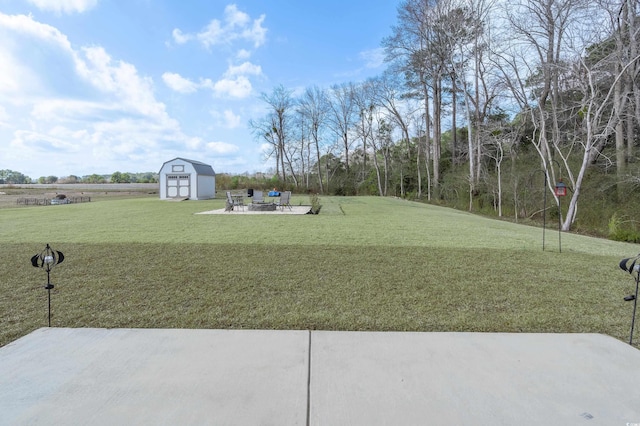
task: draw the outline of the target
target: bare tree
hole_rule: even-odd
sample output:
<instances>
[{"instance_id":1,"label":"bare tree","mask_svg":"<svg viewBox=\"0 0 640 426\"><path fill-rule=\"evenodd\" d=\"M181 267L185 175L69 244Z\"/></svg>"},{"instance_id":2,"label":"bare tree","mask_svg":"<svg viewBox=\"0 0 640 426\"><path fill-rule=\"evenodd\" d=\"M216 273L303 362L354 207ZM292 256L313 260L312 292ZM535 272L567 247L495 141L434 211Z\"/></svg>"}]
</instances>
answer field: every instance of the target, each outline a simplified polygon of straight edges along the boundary
<instances>
[{"instance_id":1,"label":"bare tree","mask_svg":"<svg viewBox=\"0 0 640 426\"><path fill-rule=\"evenodd\" d=\"M281 151L279 148L279 142L276 135L273 131L276 121L272 113L269 114L257 120L251 119L248 124L249 128L250 128L255 139L266 143L270 147L264 152L265 156L265 161L275 156L276 171L276 175L280 176L280 156Z\"/></svg>"},{"instance_id":2,"label":"bare tree","mask_svg":"<svg viewBox=\"0 0 640 426\"><path fill-rule=\"evenodd\" d=\"M404 74L408 88L413 91L414 96L421 99L424 110L424 130L425 152L424 160L427 171L427 198L431 199L431 191L432 185L437 187L439 178L439 147L435 147L432 142L431 133L432 127L431 98L433 78L432 71L434 58L429 52L431 40L432 9L436 2L432 0L405 0L398 6L398 24L392 28L392 35L381 42L385 49L387 61L392 64L396 72ZM433 162L433 180L430 171L430 162Z\"/></svg>"},{"instance_id":3,"label":"bare tree","mask_svg":"<svg viewBox=\"0 0 640 426\"><path fill-rule=\"evenodd\" d=\"M355 127L357 136L362 142L362 170L361 179L365 180L367 173L368 148L373 137L373 121L374 105L375 81L370 79L355 87L354 94L354 100L358 114L358 120Z\"/></svg>"},{"instance_id":4,"label":"bare tree","mask_svg":"<svg viewBox=\"0 0 640 426\"><path fill-rule=\"evenodd\" d=\"M320 188L320 192L324 193L324 188L321 161L321 138L324 127L326 123L329 106L328 100L325 91L315 86L307 89L299 101L298 106L299 111L306 119L310 127L309 133L315 149L316 157L316 164L318 176L318 181Z\"/></svg>"},{"instance_id":5,"label":"bare tree","mask_svg":"<svg viewBox=\"0 0 640 426\"><path fill-rule=\"evenodd\" d=\"M499 218L503 216L502 208L503 204L503 182L502 178L503 172L503 161L506 155L513 155L513 150L518 140L520 135L516 128L506 122L505 115L488 121L485 125L478 129L478 133L480 134L480 138L487 141L486 156L493 160L496 177L497 186L496 193L496 199L493 207L497 210Z\"/></svg>"},{"instance_id":6,"label":"bare tree","mask_svg":"<svg viewBox=\"0 0 640 426\"><path fill-rule=\"evenodd\" d=\"M312 145L311 141L309 120L305 117L300 108L298 99L298 104L296 111L294 125L299 142L298 148L299 152L299 156L295 159L296 163L299 163L299 167L296 167L300 174L300 178L304 183L306 188L309 189L310 185L310 175L311 155Z\"/></svg>"},{"instance_id":7,"label":"bare tree","mask_svg":"<svg viewBox=\"0 0 640 426\"><path fill-rule=\"evenodd\" d=\"M613 84L603 90L599 78L603 73L604 68L610 68L606 60L599 61L592 65L584 57L580 59L580 73L575 81L578 82L577 88L581 90L582 96L579 106L579 114L583 120L582 132L577 134L573 145L565 150L558 149L557 151L564 165L573 190L562 227L565 231L569 230L577 215L578 202L587 169L601 153L602 148L615 130L620 119L616 114L616 110L612 106L619 80L623 79L628 69L636 64L640 57L633 58L621 69L616 68L616 72L613 76ZM575 146L581 147L582 160L576 175L569 166L569 158Z\"/></svg>"},{"instance_id":8,"label":"bare tree","mask_svg":"<svg viewBox=\"0 0 640 426\"><path fill-rule=\"evenodd\" d=\"M272 141L276 151L276 160L280 162L276 169L282 173L281 180L286 182L285 159L286 159L289 167L292 172L293 168L287 151L286 146L290 137L291 128L291 117L294 103L291 95L292 91L284 88L284 86L280 85L274 88L270 94L262 93L260 99L267 103L270 109L268 119L260 122L249 123L254 130L254 135L256 128L261 135L264 131L264 138L269 141ZM270 129L264 129L268 124L272 125Z\"/></svg>"},{"instance_id":9,"label":"bare tree","mask_svg":"<svg viewBox=\"0 0 640 426\"><path fill-rule=\"evenodd\" d=\"M600 1L599 5L606 11L612 39L615 43L613 52L609 52L610 43L605 42L595 48L592 54L611 55L615 74L619 74L622 69L626 70L616 82L613 98L613 105L618 119L615 130L616 150L616 168L620 182L624 181L627 173L627 164L633 153L636 126L640 123L640 83L638 79L640 72L640 62L634 59L640 54L638 43L639 29L637 24L640 4L639 0L623 0L616 2Z\"/></svg>"},{"instance_id":10,"label":"bare tree","mask_svg":"<svg viewBox=\"0 0 640 426\"><path fill-rule=\"evenodd\" d=\"M528 0L515 3L508 16L512 37L514 33L527 48L525 52L525 61L535 63L535 69L528 69L529 84L535 84L534 90L529 91L528 96L532 96L535 101L527 106L537 131L532 140L540 154L544 167L553 160L554 150L561 140L559 123L560 115L560 77L568 71L566 65L569 54L574 52L573 45L576 40L570 37L570 31L577 30L584 25L586 0Z\"/></svg>"},{"instance_id":11,"label":"bare tree","mask_svg":"<svg viewBox=\"0 0 640 426\"><path fill-rule=\"evenodd\" d=\"M331 86L330 109L329 121L334 132L342 142L342 148L344 149L345 163L347 174L349 173L349 153L352 141L349 135L354 126L356 114L356 105L354 93L354 87L353 83L346 83L338 85Z\"/></svg>"},{"instance_id":12,"label":"bare tree","mask_svg":"<svg viewBox=\"0 0 640 426\"><path fill-rule=\"evenodd\" d=\"M584 25L585 0L528 0L514 3L508 13L510 41L518 37L518 43L513 43L499 55L502 59L500 66L504 74L506 83L512 92L513 98L519 102L522 110L527 112L533 127L533 132L529 139L539 154L543 168L548 176L549 190L556 181L556 171L551 165L556 161L553 154L558 154L562 157L561 142L565 140L560 130L561 108L561 95L560 84L561 76L567 79L570 72L566 58L573 50L575 41L568 36L570 30L579 28ZM563 156L561 165L565 170L565 174L570 175L567 158ZM585 146L585 151L590 150L590 146Z\"/></svg>"},{"instance_id":13,"label":"bare tree","mask_svg":"<svg viewBox=\"0 0 640 426\"><path fill-rule=\"evenodd\" d=\"M622 82L627 72L637 65L638 58L628 58L622 63L612 67L612 54L606 49L600 50L615 29L606 26L603 9L589 2L578 0L538 0L518 4L523 15L518 19L514 13L509 15L512 29L528 49L501 55L507 82L523 111L527 112L534 130L529 139L541 158L542 166L548 176L549 189L563 177L567 179L572 193L562 225L563 230L569 230L577 215L578 203L587 168L599 157L616 129L620 130L619 121L624 108ZM572 166L580 155L579 167L575 172ZM552 190L557 204L559 199ZM553 164L559 166L557 172Z\"/></svg>"},{"instance_id":14,"label":"bare tree","mask_svg":"<svg viewBox=\"0 0 640 426\"><path fill-rule=\"evenodd\" d=\"M391 73L385 73L374 81L376 88L375 96L376 102L401 131L402 139L406 144L406 159L409 159L411 155L411 150L409 126L417 110L412 104L410 99L402 97L401 84L396 75ZM405 190L401 179L401 195L405 196ZM405 159L403 157L400 162L404 163Z\"/></svg>"},{"instance_id":15,"label":"bare tree","mask_svg":"<svg viewBox=\"0 0 640 426\"><path fill-rule=\"evenodd\" d=\"M383 114L376 113L373 115L375 130L374 136L371 141L374 151L373 160L377 178L378 190L380 196L386 196L388 192L388 188L390 171L392 141L393 127L392 123L388 122ZM380 161L382 161L382 170L381 168Z\"/></svg>"}]
</instances>

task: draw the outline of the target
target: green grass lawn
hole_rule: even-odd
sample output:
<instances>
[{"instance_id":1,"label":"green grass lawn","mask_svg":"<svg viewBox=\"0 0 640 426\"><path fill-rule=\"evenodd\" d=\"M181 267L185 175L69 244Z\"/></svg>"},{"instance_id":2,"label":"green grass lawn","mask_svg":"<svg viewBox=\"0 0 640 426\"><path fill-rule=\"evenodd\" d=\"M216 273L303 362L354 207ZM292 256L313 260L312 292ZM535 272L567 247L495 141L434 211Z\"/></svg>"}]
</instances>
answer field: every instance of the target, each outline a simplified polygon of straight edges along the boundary
<instances>
[{"instance_id":1,"label":"green grass lawn","mask_svg":"<svg viewBox=\"0 0 640 426\"><path fill-rule=\"evenodd\" d=\"M617 267L620 259L638 254L640 246L564 233L559 254L557 229L546 229L546 250L542 251L542 229L484 218L454 210L388 198L366 197L321 197L321 215L200 215L195 213L224 207L224 200L173 202L161 201L154 196L57 206L0 209L0 346L47 324L46 272L32 267L29 259L48 243L65 254L66 260L52 271L52 326L63 327L223 328L520 332L597 332L628 341L632 304L621 300L636 287L631 277ZM293 196L292 204L310 204L307 196Z\"/></svg>"}]
</instances>

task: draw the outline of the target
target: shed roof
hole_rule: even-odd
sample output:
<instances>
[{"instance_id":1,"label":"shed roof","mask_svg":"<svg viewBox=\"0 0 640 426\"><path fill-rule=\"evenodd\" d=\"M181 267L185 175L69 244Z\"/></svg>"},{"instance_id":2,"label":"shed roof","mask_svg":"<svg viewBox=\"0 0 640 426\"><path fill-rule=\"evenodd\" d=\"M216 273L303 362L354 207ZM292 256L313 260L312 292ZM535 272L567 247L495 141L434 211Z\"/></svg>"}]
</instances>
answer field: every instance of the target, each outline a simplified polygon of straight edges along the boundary
<instances>
[{"instance_id":1,"label":"shed roof","mask_svg":"<svg viewBox=\"0 0 640 426\"><path fill-rule=\"evenodd\" d=\"M212 166L199 161L187 159L179 157L173 159L166 162L162 164L161 171L167 163L172 162L176 160L180 160L189 163L193 166L195 170L198 174L203 175L216 176Z\"/></svg>"}]
</instances>

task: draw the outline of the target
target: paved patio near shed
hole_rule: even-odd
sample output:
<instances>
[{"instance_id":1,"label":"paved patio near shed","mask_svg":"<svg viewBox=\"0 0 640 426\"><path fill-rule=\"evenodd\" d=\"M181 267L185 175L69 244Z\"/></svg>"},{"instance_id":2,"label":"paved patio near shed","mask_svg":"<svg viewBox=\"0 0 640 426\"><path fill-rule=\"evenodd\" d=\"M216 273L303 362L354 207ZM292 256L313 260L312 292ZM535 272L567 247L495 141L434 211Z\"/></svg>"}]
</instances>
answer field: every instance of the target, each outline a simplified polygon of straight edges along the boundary
<instances>
[{"instance_id":1,"label":"paved patio near shed","mask_svg":"<svg viewBox=\"0 0 640 426\"><path fill-rule=\"evenodd\" d=\"M196 213L197 214L213 214L236 215L256 215L254 214L263 215L302 215L307 214L311 210L311 206L296 206L292 205L290 210L289 207L284 207L284 209L277 207L275 211L249 211L248 207L246 204L243 209L227 211L224 208L220 209Z\"/></svg>"},{"instance_id":2,"label":"paved patio near shed","mask_svg":"<svg viewBox=\"0 0 640 426\"><path fill-rule=\"evenodd\" d=\"M241 330L111 329L43 328L0 348L0 424L114 424L365 425L444 425L461 424L484 425L623 425L640 423L640 351L611 337L595 334L540 334L360 332Z\"/></svg>"}]
</instances>

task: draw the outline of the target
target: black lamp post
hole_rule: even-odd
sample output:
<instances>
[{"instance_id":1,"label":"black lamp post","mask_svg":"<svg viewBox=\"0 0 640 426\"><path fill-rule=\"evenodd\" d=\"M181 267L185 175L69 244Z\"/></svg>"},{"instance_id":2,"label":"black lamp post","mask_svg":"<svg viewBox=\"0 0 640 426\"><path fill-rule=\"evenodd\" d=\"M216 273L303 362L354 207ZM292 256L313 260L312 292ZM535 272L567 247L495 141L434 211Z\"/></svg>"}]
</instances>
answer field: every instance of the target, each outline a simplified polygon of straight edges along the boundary
<instances>
[{"instance_id":1,"label":"black lamp post","mask_svg":"<svg viewBox=\"0 0 640 426\"><path fill-rule=\"evenodd\" d=\"M559 251L561 254L561 211L562 213L561 206L561 197L567 196L567 188L565 184L564 184L561 179L556 183L555 190L555 194L558 198L558 222L559 244Z\"/></svg>"},{"instance_id":2,"label":"black lamp post","mask_svg":"<svg viewBox=\"0 0 640 426\"><path fill-rule=\"evenodd\" d=\"M635 293L624 297L624 301L633 301L634 303L631 326L631 329L629 343L631 346L633 337L635 321L637 307L639 284L640 286L640 264L636 262L640 259L640 255L633 258L628 258L622 259L619 265L622 270L630 273L635 280L636 286Z\"/></svg>"},{"instance_id":3,"label":"black lamp post","mask_svg":"<svg viewBox=\"0 0 640 426\"><path fill-rule=\"evenodd\" d=\"M41 253L34 255L31 259L32 266L41 268L45 270L47 274L47 284L44 288L48 290L48 326L51 327L51 290L55 287L50 281L50 270L58 264L62 263L64 259L64 256L62 252L54 250L47 244L45 249Z\"/></svg>"}]
</instances>

